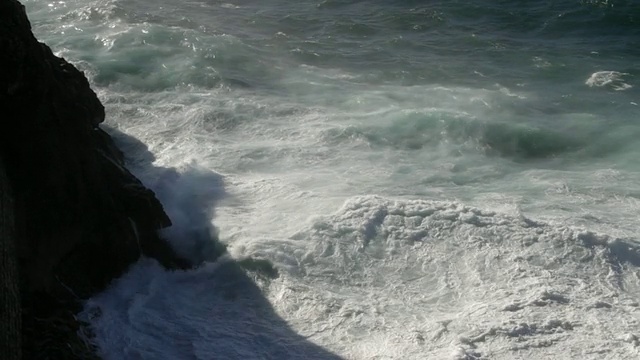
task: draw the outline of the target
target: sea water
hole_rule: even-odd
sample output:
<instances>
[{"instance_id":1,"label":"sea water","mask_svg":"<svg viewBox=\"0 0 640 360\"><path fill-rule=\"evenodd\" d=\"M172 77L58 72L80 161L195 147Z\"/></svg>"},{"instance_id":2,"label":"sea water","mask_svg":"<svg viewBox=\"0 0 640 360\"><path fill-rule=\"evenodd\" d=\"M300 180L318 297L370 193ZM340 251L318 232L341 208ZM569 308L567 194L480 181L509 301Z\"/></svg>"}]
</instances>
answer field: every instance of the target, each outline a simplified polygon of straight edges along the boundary
<instances>
[{"instance_id":1,"label":"sea water","mask_svg":"<svg viewBox=\"0 0 640 360\"><path fill-rule=\"evenodd\" d=\"M168 272L151 259L143 259L104 292L88 300L80 318L90 323L100 354L106 359L625 359L640 357L640 60L640 2L629 0L513 1L195 0L191 1L147 0L24 0L37 37L84 71L107 110L106 126L127 155L129 167L157 193L175 224L162 232L180 253L201 264L195 270ZM227 247L228 255L215 260L216 238Z\"/></svg>"}]
</instances>

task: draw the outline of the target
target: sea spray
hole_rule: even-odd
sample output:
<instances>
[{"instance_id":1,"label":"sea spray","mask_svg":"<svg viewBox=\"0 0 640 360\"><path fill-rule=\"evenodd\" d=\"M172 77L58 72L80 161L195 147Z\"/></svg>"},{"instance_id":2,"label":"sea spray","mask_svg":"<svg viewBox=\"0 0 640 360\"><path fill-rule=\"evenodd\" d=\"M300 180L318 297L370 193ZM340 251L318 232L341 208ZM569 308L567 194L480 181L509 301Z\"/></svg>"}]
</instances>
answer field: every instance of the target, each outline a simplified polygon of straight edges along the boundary
<instances>
[{"instance_id":1,"label":"sea spray","mask_svg":"<svg viewBox=\"0 0 640 360\"><path fill-rule=\"evenodd\" d=\"M108 291L88 301L86 314L103 313L90 319L105 358L263 358L332 357L311 342L350 359L497 358L531 357L630 358L637 357L637 215L640 210L638 99L638 4L631 1L590 1L538 4L475 2L392 3L381 1L168 2L82 1L48 3L34 0L26 3L39 37L84 70L106 106L110 126L138 140L120 138L132 169L158 193L175 224L164 233L182 253L201 263L196 271L166 273L150 260L142 261ZM227 247L228 254L215 260L217 239Z\"/></svg>"}]
</instances>

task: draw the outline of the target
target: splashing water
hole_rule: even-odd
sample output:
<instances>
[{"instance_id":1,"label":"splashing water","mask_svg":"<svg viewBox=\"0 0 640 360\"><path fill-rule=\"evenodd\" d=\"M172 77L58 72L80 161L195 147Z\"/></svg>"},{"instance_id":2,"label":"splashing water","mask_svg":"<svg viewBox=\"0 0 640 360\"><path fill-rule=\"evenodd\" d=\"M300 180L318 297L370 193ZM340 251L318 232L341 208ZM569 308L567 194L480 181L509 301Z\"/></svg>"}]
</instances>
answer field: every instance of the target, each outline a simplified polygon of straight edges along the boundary
<instances>
[{"instance_id":1,"label":"splashing water","mask_svg":"<svg viewBox=\"0 0 640 360\"><path fill-rule=\"evenodd\" d=\"M312 359L634 358L638 356L639 243L637 239L640 189L638 102L639 6L631 1L593 1L550 3L477 2L299 1L200 1L190 2L109 0L31 1L24 1L37 36L84 71L106 107L108 127L129 158L129 168L157 193L175 224L163 232L178 251L201 265L191 271L167 272L145 258L101 295L88 300L81 318L90 322L104 359Z\"/></svg>"}]
</instances>

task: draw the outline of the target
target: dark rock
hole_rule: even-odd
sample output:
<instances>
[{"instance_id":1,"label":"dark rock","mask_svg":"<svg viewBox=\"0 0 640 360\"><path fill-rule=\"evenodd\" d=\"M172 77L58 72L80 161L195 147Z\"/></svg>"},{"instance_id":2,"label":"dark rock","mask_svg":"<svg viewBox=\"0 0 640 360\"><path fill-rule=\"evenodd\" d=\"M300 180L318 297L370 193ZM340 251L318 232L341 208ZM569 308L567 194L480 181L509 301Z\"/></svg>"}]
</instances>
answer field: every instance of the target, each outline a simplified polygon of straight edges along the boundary
<instances>
[{"instance_id":1,"label":"dark rock","mask_svg":"<svg viewBox=\"0 0 640 360\"><path fill-rule=\"evenodd\" d=\"M17 0L0 0L0 135L0 153L13 194L14 241L18 266L23 310L23 351L26 358L34 357L39 352L54 354L49 346L64 340L59 335L68 332L75 334L79 327L72 318L80 300L101 290L143 254L154 258L168 268L185 268L190 265L175 254L169 245L157 235L157 230L170 225L170 221L153 192L149 190L124 167L123 156L111 139L99 126L105 116L104 108L93 91L83 73L63 59L55 56L47 46L37 41L33 35L23 6ZM49 358L84 358L64 349ZM43 331L50 331L57 334L52 343L46 346L37 343L49 339Z\"/></svg>"},{"instance_id":2,"label":"dark rock","mask_svg":"<svg viewBox=\"0 0 640 360\"><path fill-rule=\"evenodd\" d=\"M6 175L2 158L0 156L0 352L5 360L17 360L21 358L20 340L21 328L21 312L19 292L19 284L17 272L17 258L15 254L13 208L13 198Z\"/></svg>"}]
</instances>

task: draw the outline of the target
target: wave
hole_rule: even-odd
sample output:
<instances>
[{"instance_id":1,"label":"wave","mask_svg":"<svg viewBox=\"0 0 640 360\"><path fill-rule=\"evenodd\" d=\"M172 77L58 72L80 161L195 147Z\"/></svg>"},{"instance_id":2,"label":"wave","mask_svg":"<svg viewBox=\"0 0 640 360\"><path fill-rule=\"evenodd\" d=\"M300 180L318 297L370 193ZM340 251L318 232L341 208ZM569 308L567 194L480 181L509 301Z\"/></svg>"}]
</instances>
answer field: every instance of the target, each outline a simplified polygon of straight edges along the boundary
<instances>
[{"instance_id":1,"label":"wave","mask_svg":"<svg viewBox=\"0 0 640 360\"><path fill-rule=\"evenodd\" d=\"M624 81L626 76L631 75L628 73L623 73L615 71L599 71L592 74L584 83L590 87L609 87L617 91L629 90L632 86Z\"/></svg>"},{"instance_id":2,"label":"wave","mask_svg":"<svg viewBox=\"0 0 640 360\"><path fill-rule=\"evenodd\" d=\"M350 197L336 213L318 218L306 229L283 239L263 237L238 239L229 245L230 255L203 262L196 270L168 272L152 260L143 259L102 294L88 300L79 319L89 322L104 359L242 358L280 358L339 359L324 347L348 359L394 358L415 359L431 358L466 359L490 355L503 360L525 353L544 359L571 355L576 348L585 353L585 358L598 358L605 352L619 358L635 357L634 322L618 321L636 312L640 286L636 274L640 267L640 242L634 238L622 238L529 218L515 210L500 212L470 207L455 201L397 200L375 196Z\"/></svg>"},{"instance_id":3,"label":"wave","mask_svg":"<svg viewBox=\"0 0 640 360\"><path fill-rule=\"evenodd\" d=\"M432 150L443 145L449 146L451 151L470 153L478 153L488 156L499 156L519 161L557 158L575 155L582 157L591 157L604 156L616 150L618 144L614 140L602 139L602 134L591 116L578 114L547 116L558 120L548 125L521 122L516 118L505 120L483 120L472 114L434 110L399 111L387 116L388 124L380 126L354 125L343 127L335 127L324 131L323 138L329 144L361 143L370 148L390 148L408 151Z\"/></svg>"},{"instance_id":4,"label":"wave","mask_svg":"<svg viewBox=\"0 0 640 360\"><path fill-rule=\"evenodd\" d=\"M151 164L156 160L141 141L109 128L119 146L129 155L135 154L136 160L128 159L128 166L144 183L155 191L172 221L171 226L160 233L169 240L178 253L188 258L197 265L195 269L180 271L167 271L154 260L143 258L122 277L113 282L104 292L86 301L83 312L77 315L80 320L89 323L91 336L85 340L97 345L99 355L105 359L230 359L245 358L290 359L301 357L309 359L339 360L338 356L309 341L297 333L276 313L259 286L278 277L278 270L266 259L248 257L235 261L226 254L226 246L220 242L217 230L212 222L216 206L227 194L222 176L192 163L177 167L163 167Z\"/></svg>"},{"instance_id":5,"label":"wave","mask_svg":"<svg viewBox=\"0 0 640 360\"><path fill-rule=\"evenodd\" d=\"M470 207L457 202L442 202L426 200L395 200L372 196L350 198L335 214L318 219L311 228L293 235L287 240L267 239L249 240L231 247L236 256L249 255L272 260L282 276L268 287L270 299L298 331L350 358L446 358L463 359L489 355L493 358L508 359L522 352L545 358L539 348L558 356L570 356L571 349L582 349L585 354L595 349L622 356L634 355L633 341L621 347L602 338L603 332L621 340L634 331L634 325L618 322L635 311L640 285L635 274L640 266L640 246L638 239L612 237L555 223L536 221L518 213L502 213Z\"/></svg>"},{"instance_id":6,"label":"wave","mask_svg":"<svg viewBox=\"0 0 640 360\"><path fill-rule=\"evenodd\" d=\"M536 4L368 1L244 2L240 6L219 2L123 1L79 3L31 4L43 21L37 30L64 55L79 62L105 102L111 123L145 140L157 156L124 135L116 135L135 173L157 192L175 224L164 232L180 252L201 265L191 272L167 272L146 258L104 293L88 301L82 317L91 323L105 359L311 358L334 359L334 352L351 359L495 358L552 357L637 358L636 317L640 285L637 276L640 258L637 238L612 235L602 228L633 227L637 183L635 174L638 132L634 91L605 91L629 85L636 72L617 57L638 54L627 39L636 39L635 3L622 1ZM473 200L517 198L579 218L586 231L553 221L535 221L510 208L506 213L471 207L457 201L409 200L370 196L349 198L336 213L305 223L306 216L332 208L346 198L363 192ZM212 220L224 200L234 201L225 209L230 231L219 233ZM579 211L602 204L609 216L604 221ZM538 165L552 164L562 171L535 171ZM615 162L593 160L615 154Z\"/></svg>"}]
</instances>

